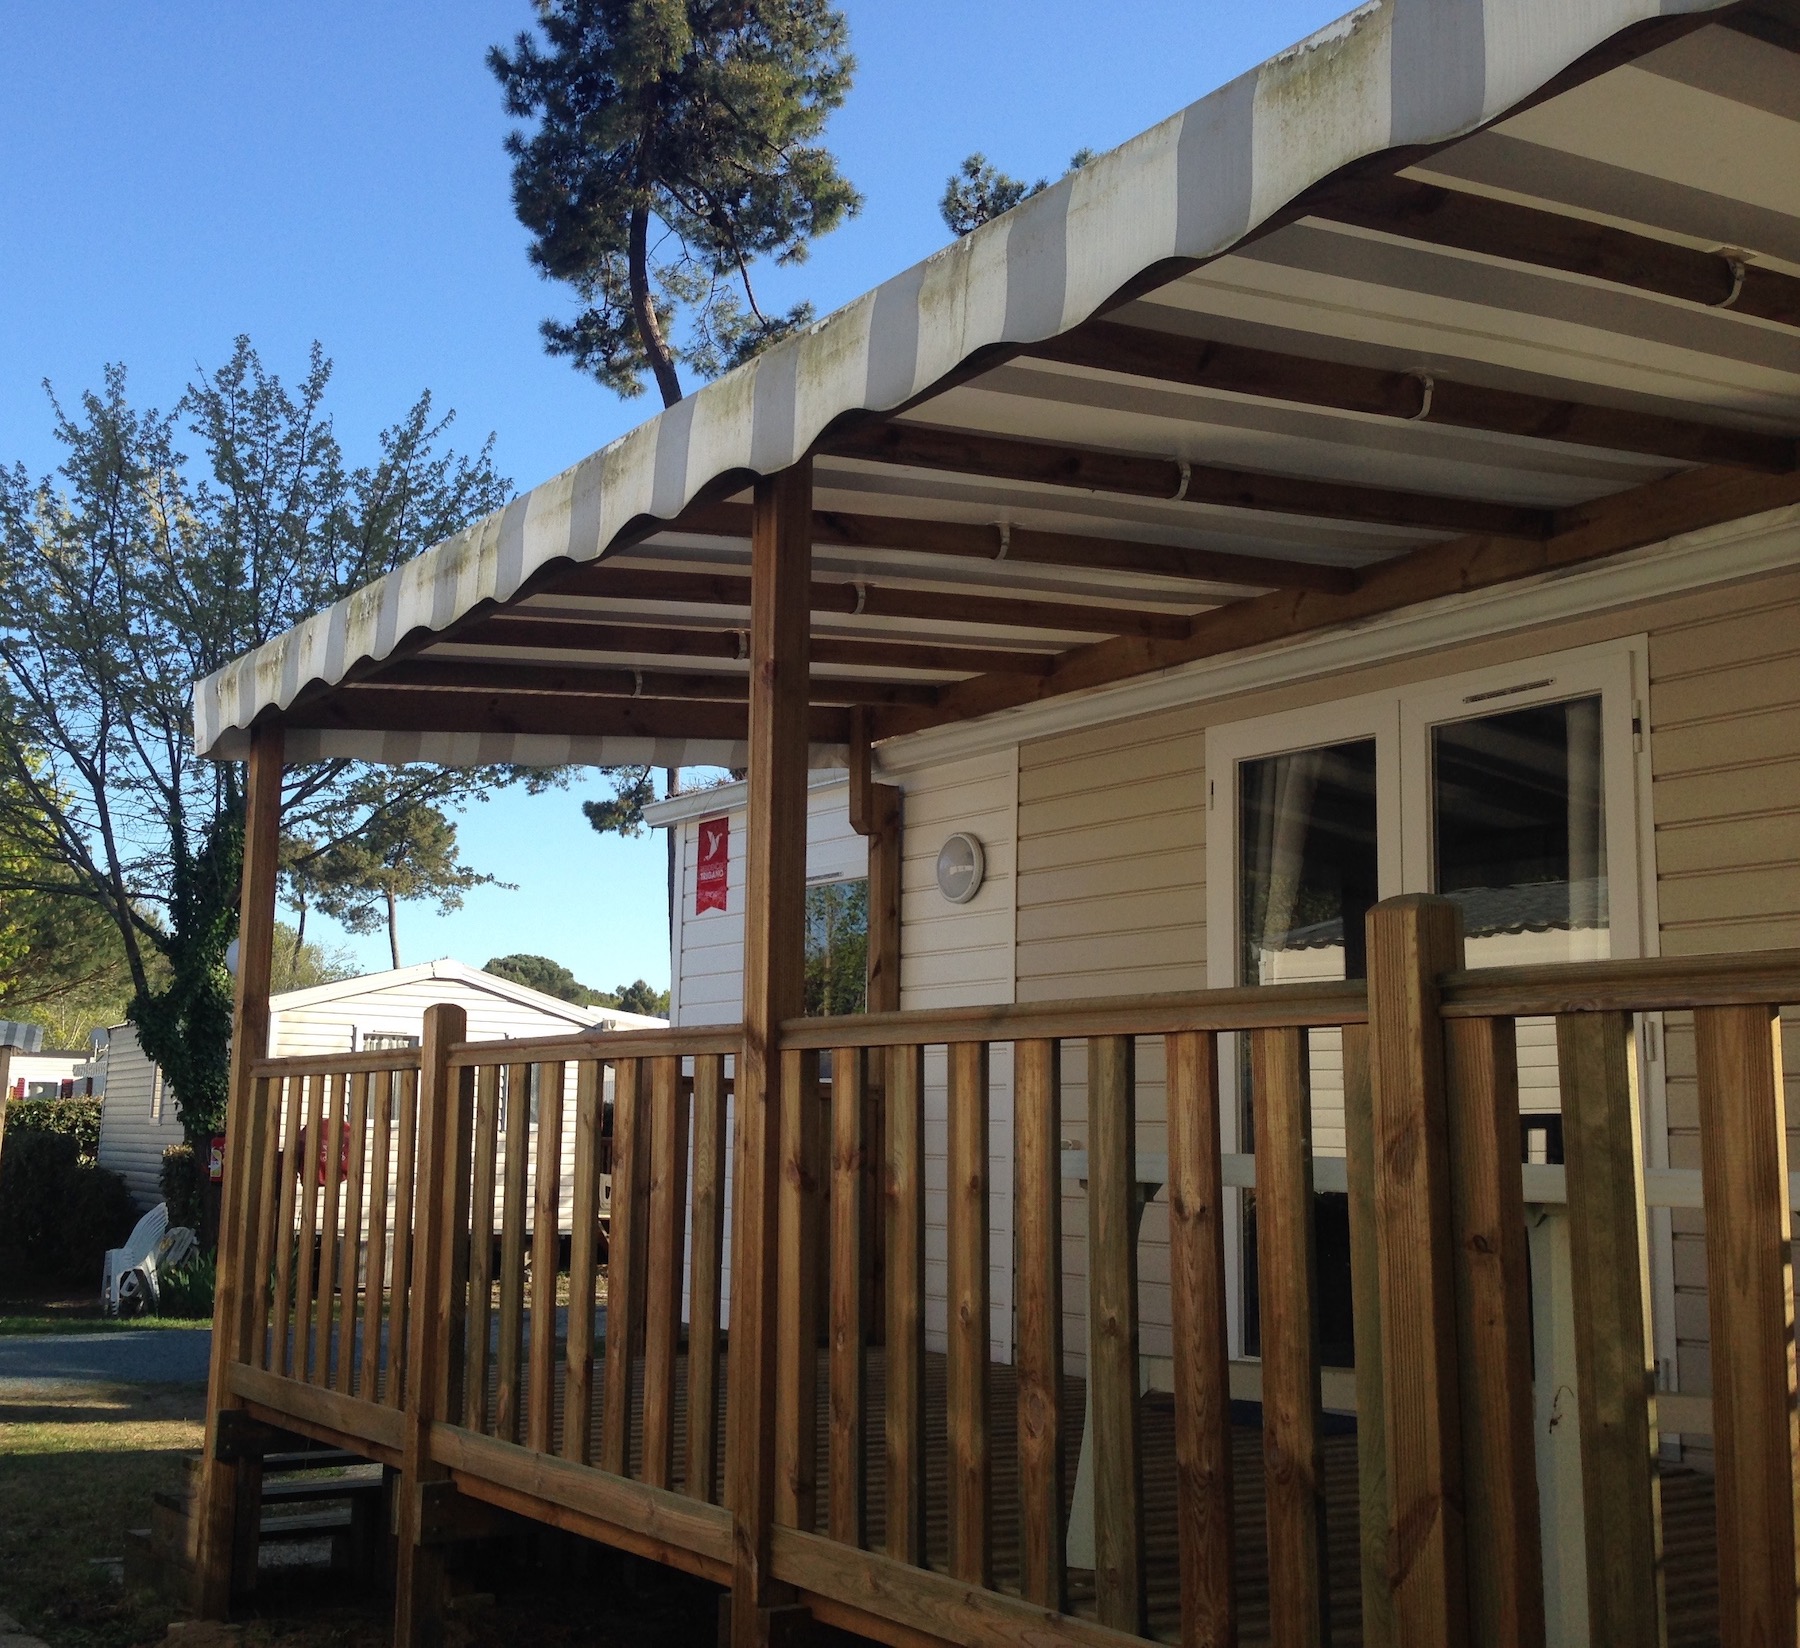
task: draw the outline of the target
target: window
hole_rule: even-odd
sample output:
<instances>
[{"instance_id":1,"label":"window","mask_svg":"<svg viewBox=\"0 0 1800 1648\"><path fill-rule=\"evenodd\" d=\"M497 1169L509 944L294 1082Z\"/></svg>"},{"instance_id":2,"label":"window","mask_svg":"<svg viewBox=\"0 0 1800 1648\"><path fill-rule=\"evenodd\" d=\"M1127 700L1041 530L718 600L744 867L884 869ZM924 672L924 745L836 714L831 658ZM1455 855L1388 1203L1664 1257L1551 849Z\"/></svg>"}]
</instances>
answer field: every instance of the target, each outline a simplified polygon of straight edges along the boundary
<instances>
[{"instance_id":1,"label":"window","mask_svg":"<svg viewBox=\"0 0 1800 1648\"><path fill-rule=\"evenodd\" d=\"M867 1006L868 884L866 878L812 884L806 889L804 1011L807 1016L829 1016L862 1013Z\"/></svg>"},{"instance_id":2,"label":"window","mask_svg":"<svg viewBox=\"0 0 1800 1648\"><path fill-rule=\"evenodd\" d=\"M372 1033L362 1035L362 1049L370 1051L381 1051L407 1049L420 1045L420 1037L416 1035L393 1033Z\"/></svg>"}]
</instances>

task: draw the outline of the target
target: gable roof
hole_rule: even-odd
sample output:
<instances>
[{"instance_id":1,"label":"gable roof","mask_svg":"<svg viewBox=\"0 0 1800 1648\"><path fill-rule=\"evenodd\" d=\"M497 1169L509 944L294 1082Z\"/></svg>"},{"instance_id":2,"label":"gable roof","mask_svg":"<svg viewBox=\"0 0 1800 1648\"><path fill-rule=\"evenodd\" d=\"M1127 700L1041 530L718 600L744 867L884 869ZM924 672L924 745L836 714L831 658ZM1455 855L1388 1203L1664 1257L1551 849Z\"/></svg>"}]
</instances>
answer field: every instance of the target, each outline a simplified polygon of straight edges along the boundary
<instances>
[{"instance_id":1,"label":"gable roof","mask_svg":"<svg viewBox=\"0 0 1800 1648\"><path fill-rule=\"evenodd\" d=\"M585 1028L632 1029L662 1026L667 1021L610 1008L577 1005L448 957L400 969L380 972L275 995L271 999L270 1010L277 1013L376 994L383 991L429 981L452 981Z\"/></svg>"}]
</instances>

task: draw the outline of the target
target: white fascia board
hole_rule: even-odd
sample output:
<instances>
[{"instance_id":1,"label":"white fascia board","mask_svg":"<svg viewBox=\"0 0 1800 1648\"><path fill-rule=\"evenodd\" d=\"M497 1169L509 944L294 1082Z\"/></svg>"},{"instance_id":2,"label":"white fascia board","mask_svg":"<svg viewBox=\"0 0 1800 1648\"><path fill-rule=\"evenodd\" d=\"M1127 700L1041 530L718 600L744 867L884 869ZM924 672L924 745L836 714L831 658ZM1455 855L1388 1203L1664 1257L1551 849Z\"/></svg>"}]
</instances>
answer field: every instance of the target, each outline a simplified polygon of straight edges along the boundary
<instances>
[{"instance_id":1,"label":"white fascia board","mask_svg":"<svg viewBox=\"0 0 1800 1648\"><path fill-rule=\"evenodd\" d=\"M709 789L685 792L648 804L644 810L644 821L655 827L665 827L696 818L741 810L747 803L748 781L740 780ZM810 774L807 787L809 794L840 788L848 789L848 774L840 769L833 769Z\"/></svg>"}]
</instances>

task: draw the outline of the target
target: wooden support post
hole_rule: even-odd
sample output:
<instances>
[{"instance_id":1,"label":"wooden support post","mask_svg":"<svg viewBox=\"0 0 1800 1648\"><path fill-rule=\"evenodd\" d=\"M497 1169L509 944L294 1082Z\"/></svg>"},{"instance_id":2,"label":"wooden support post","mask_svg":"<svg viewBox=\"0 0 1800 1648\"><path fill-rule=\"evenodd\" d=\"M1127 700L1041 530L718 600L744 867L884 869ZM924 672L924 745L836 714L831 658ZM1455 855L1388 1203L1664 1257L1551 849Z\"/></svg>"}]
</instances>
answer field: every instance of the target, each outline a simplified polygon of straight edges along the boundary
<instances>
[{"instance_id":1,"label":"wooden support post","mask_svg":"<svg viewBox=\"0 0 1800 1648\"><path fill-rule=\"evenodd\" d=\"M1065 1473L1062 1455L1063 1314L1060 1042L1053 1039L1017 1042L1014 1052L1016 1285L1017 1289L1017 1410L1020 1511L1021 1589L1026 1600L1058 1613L1066 1609Z\"/></svg>"},{"instance_id":2,"label":"wooden support post","mask_svg":"<svg viewBox=\"0 0 1800 1648\"><path fill-rule=\"evenodd\" d=\"M1143 1633L1146 1605L1140 1429L1135 1088L1134 1042L1130 1037L1108 1036L1089 1041L1089 1294L1094 1467L1095 1585L1100 1622L1118 1631Z\"/></svg>"},{"instance_id":3,"label":"wooden support post","mask_svg":"<svg viewBox=\"0 0 1800 1648\"><path fill-rule=\"evenodd\" d=\"M948 1561L952 1577L987 1588L992 1584L988 1373L990 1324L989 1051L984 1043L958 1042L948 1047L946 1240L947 1248L947 1429Z\"/></svg>"},{"instance_id":4,"label":"wooden support post","mask_svg":"<svg viewBox=\"0 0 1800 1648\"><path fill-rule=\"evenodd\" d=\"M1224 1211L1217 1042L1211 1033L1189 1032L1167 1036L1170 1256L1181 1599L1181 1639L1186 1648L1234 1648L1237 1637L1228 1329L1224 1249Z\"/></svg>"},{"instance_id":5,"label":"wooden support post","mask_svg":"<svg viewBox=\"0 0 1800 1648\"><path fill-rule=\"evenodd\" d=\"M532 1263L527 1420L527 1445L538 1452L550 1453L554 1444L555 1348L557 1309L557 1279L560 1255L560 1176L565 1067L560 1061L534 1065L538 1128L533 1197Z\"/></svg>"},{"instance_id":6,"label":"wooden support post","mask_svg":"<svg viewBox=\"0 0 1800 1648\"><path fill-rule=\"evenodd\" d=\"M1256 1222L1263 1379L1263 1427L1268 1536L1271 1638L1287 1648L1321 1648L1331 1640L1317 1330L1317 1289L1307 1032L1298 1028L1256 1030L1252 1036L1252 1082L1257 1171Z\"/></svg>"},{"instance_id":7,"label":"wooden support post","mask_svg":"<svg viewBox=\"0 0 1800 1648\"><path fill-rule=\"evenodd\" d=\"M1563 1108L1591 1640L1627 1648L1656 1648L1663 1630L1660 1493L1654 1357L1649 1331L1649 1276L1635 1042L1629 1014L1599 1011L1558 1016L1557 1051Z\"/></svg>"},{"instance_id":8,"label":"wooden support post","mask_svg":"<svg viewBox=\"0 0 1800 1648\"><path fill-rule=\"evenodd\" d=\"M440 1641L446 1576L443 1547L424 1543L426 1511L432 1483L447 1480L448 1472L430 1459L431 1426L454 1417L451 1399L463 1347L452 1336L467 1314L456 1296L467 1285L454 1260L466 1240L469 1211L469 1156L473 1111L473 1071L449 1066L450 1047L466 1038L466 1014L459 1005L437 1003L426 1011L423 1030L417 1128L418 1150L414 1248L404 1414L404 1442L397 1511L398 1559L393 1640L396 1648L416 1648Z\"/></svg>"},{"instance_id":9,"label":"wooden support post","mask_svg":"<svg viewBox=\"0 0 1800 1648\"><path fill-rule=\"evenodd\" d=\"M687 1447L684 1488L689 1495L710 1503L718 1499L718 1363L721 1316L726 1124L722 1054L696 1056L694 1078L694 1183L692 1215Z\"/></svg>"},{"instance_id":10,"label":"wooden support post","mask_svg":"<svg viewBox=\"0 0 1800 1648\"><path fill-rule=\"evenodd\" d=\"M820 1081L818 1053L795 1051L782 1054L780 1103L781 1171L779 1195L775 1518L780 1524L810 1532L815 1529L817 1498L817 1401L820 1191Z\"/></svg>"},{"instance_id":11,"label":"wooden support post","mask_svg":"<svg viewBox=\"0 0 1800 1648\"><path fill-rule=\"evenodd\" d=\"M278 725L253 728L245 779L245 831L226 1132L226 1171L222 1194L213 1338L210 1358L205 1461L195 1512L196 1604L203 1617L225 1618L230 1608L238 1496L254 1487L248 1469L217 1459L220 1415L241 1405L228 1388L230 1365L252 1360L254 1324L262 1280L244 1275L259 1210L253 1205L253 1172L263 1153L264 1134L271 1120L256 1100L251 1065L267 1053L270 985L273 951L284 738Z\"/></svg>"},{"instance_id":12,"label":"wooden support post","mask_svg":"<svg viewBox=\"0 0 1800 1648\"><path fill-rule=\"evenodd\" d=\"M1779 1013L1768 1007L1704 1008L1695 1015L1705 1202L1712 1360L1722 1648L1795 1648L1797 1610L1796 1467L1800 1460L1800 1420L1797 1416L1786 1111Z\"/></svg>"},{"instance_id":13,"label":"wooden support post","mask_svg":"<svg viewBox=\"0 0 1800 1648\"><path fill-rule=\"evenodd\" d=\"M682 1086L679 1058L663 1057L651 1062L651 1102L648 1258L647 1265L643 1480L654 1488L672 1486L675 1454L674 1403L687 1210L688 1098Z\"/></svg>"},{"instance_id":14,"label":"wooden support post","mask_svg":"<svg viewBox=\"0 0 1800 1648\"><path fill-rule=\"evenodd\" d=\"M604 1066L596 1057L580 1061L577 1076L572 1201L570 1292L567 1331L562 1457L584 1465L591 1462L595 1304L597 1270L599 1175ZM471 1327L471 1340L487 1331L485 1321ZM485 1240L491 1247L491 1210Z\"/></svg>"},{"instance_id":15,"label":"wooden support post","mask_svg":"<svg viewBox=\"0 0 1800 1648\"><path fill-rule=\"evenodd\" d=\"M1405 1648L1468 1641L1460 1392L1452 1235L1443 1025L1438 1010L1438 979L1462 962L1461 911L1446 899L1412 894L1377 904L1367 915L1374 1162L1390 1526L1389 1553L1397 1642Z\"/></svg>"},{"instance_id":16,"label":"wooden support post","mask_svg":"<svg viewBox=\"0 0 1800 1648\"><path fill-rule=\"evenodd\" d=\"M768 1566L776 1487L776 1248L779 1196L779 1025L803 1008L803 974L812 478L810 459L756 483L752 520L749 730L744 959L744 1045L737 1065L731 1316L728 1355L727 1503L733 1522L732 1648L765 1648L778 1595Z\"/></svg>"},{"instance_id":17,"label":"wooden support post","mask_svg":"<svg viewBox=\"0 0 1800 1648\"><path fill-rule=\"evenodd\" d=\"M1367 1024L1344 1026L1342 1044L1356 1402L1361 1608L1364 1648L1393 1648L1397 1640L1388 1559L1391 1516L1387 1476L1384 1357L1381 1333L1379 1254L1376 1206L1375 1132Z\"/></svg>"},{"instance_id":18,"label":"wooden support post","mask_svg":"<svg viewBox=\"0 0 1800 1648\"><path fill-rule=\"evenodd\" d=\"M834 1052L831 1100L830 1196L829 1407L829 1531L832 1538L860 1548L864 1543L866 1503L864 1468L864 1252L866 1156L864 1141L866 1056L863 1049L839 1049Z\"/></svg>"},{"instance_id":19,"label":"wooden support post","mask_svg":"<svg viewBox=\"0 0 1800 1648\"><path fill-rule=\"evenodd\" d=\"M890 1050L884 1186L888 1264L886 1334L886 1549L892 1559L922 1567L926 1548L924 1342L925 1233L923 1111L923 1048L901 1045Z\"/></svg>"},{"instance_id":20,"label":"wooden support post","mask_svg":"<svg viewBox=\"0 0 1800 1648\"><path fill-rule=\"evenodd\" d=\"M1475 1648L1542 1648L1546 1632L1533 1414L1533 1375L1525 1216L1522 1186L1515 1021L1504 1018L1446 1021L1447 1093L1463 1435L1470 1627Z\"/></svg>"}]
</instances>

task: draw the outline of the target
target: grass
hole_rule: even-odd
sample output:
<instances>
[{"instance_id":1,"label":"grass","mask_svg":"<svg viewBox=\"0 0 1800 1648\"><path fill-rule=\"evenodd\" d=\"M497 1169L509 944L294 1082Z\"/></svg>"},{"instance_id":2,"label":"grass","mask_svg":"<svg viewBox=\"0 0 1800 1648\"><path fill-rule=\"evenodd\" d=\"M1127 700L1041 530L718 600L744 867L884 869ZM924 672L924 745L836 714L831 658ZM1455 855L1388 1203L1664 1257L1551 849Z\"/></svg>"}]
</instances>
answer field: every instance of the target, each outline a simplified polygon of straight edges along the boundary
<instances>
[{"instance_id":1,"label":"grass","mask_svg":"<svg viewBox=\"0 0 1800 1648\"><path fill-rule=\"evenodd\" d=\"M78 1334L154 1328L191 1328L208 1326L208 1322L147 1314L126 1318L108 1316L97 1298L50 1293L21 1297L0 1297L0 1337L52 1334Z\"/></svg>"}]
</instances>

